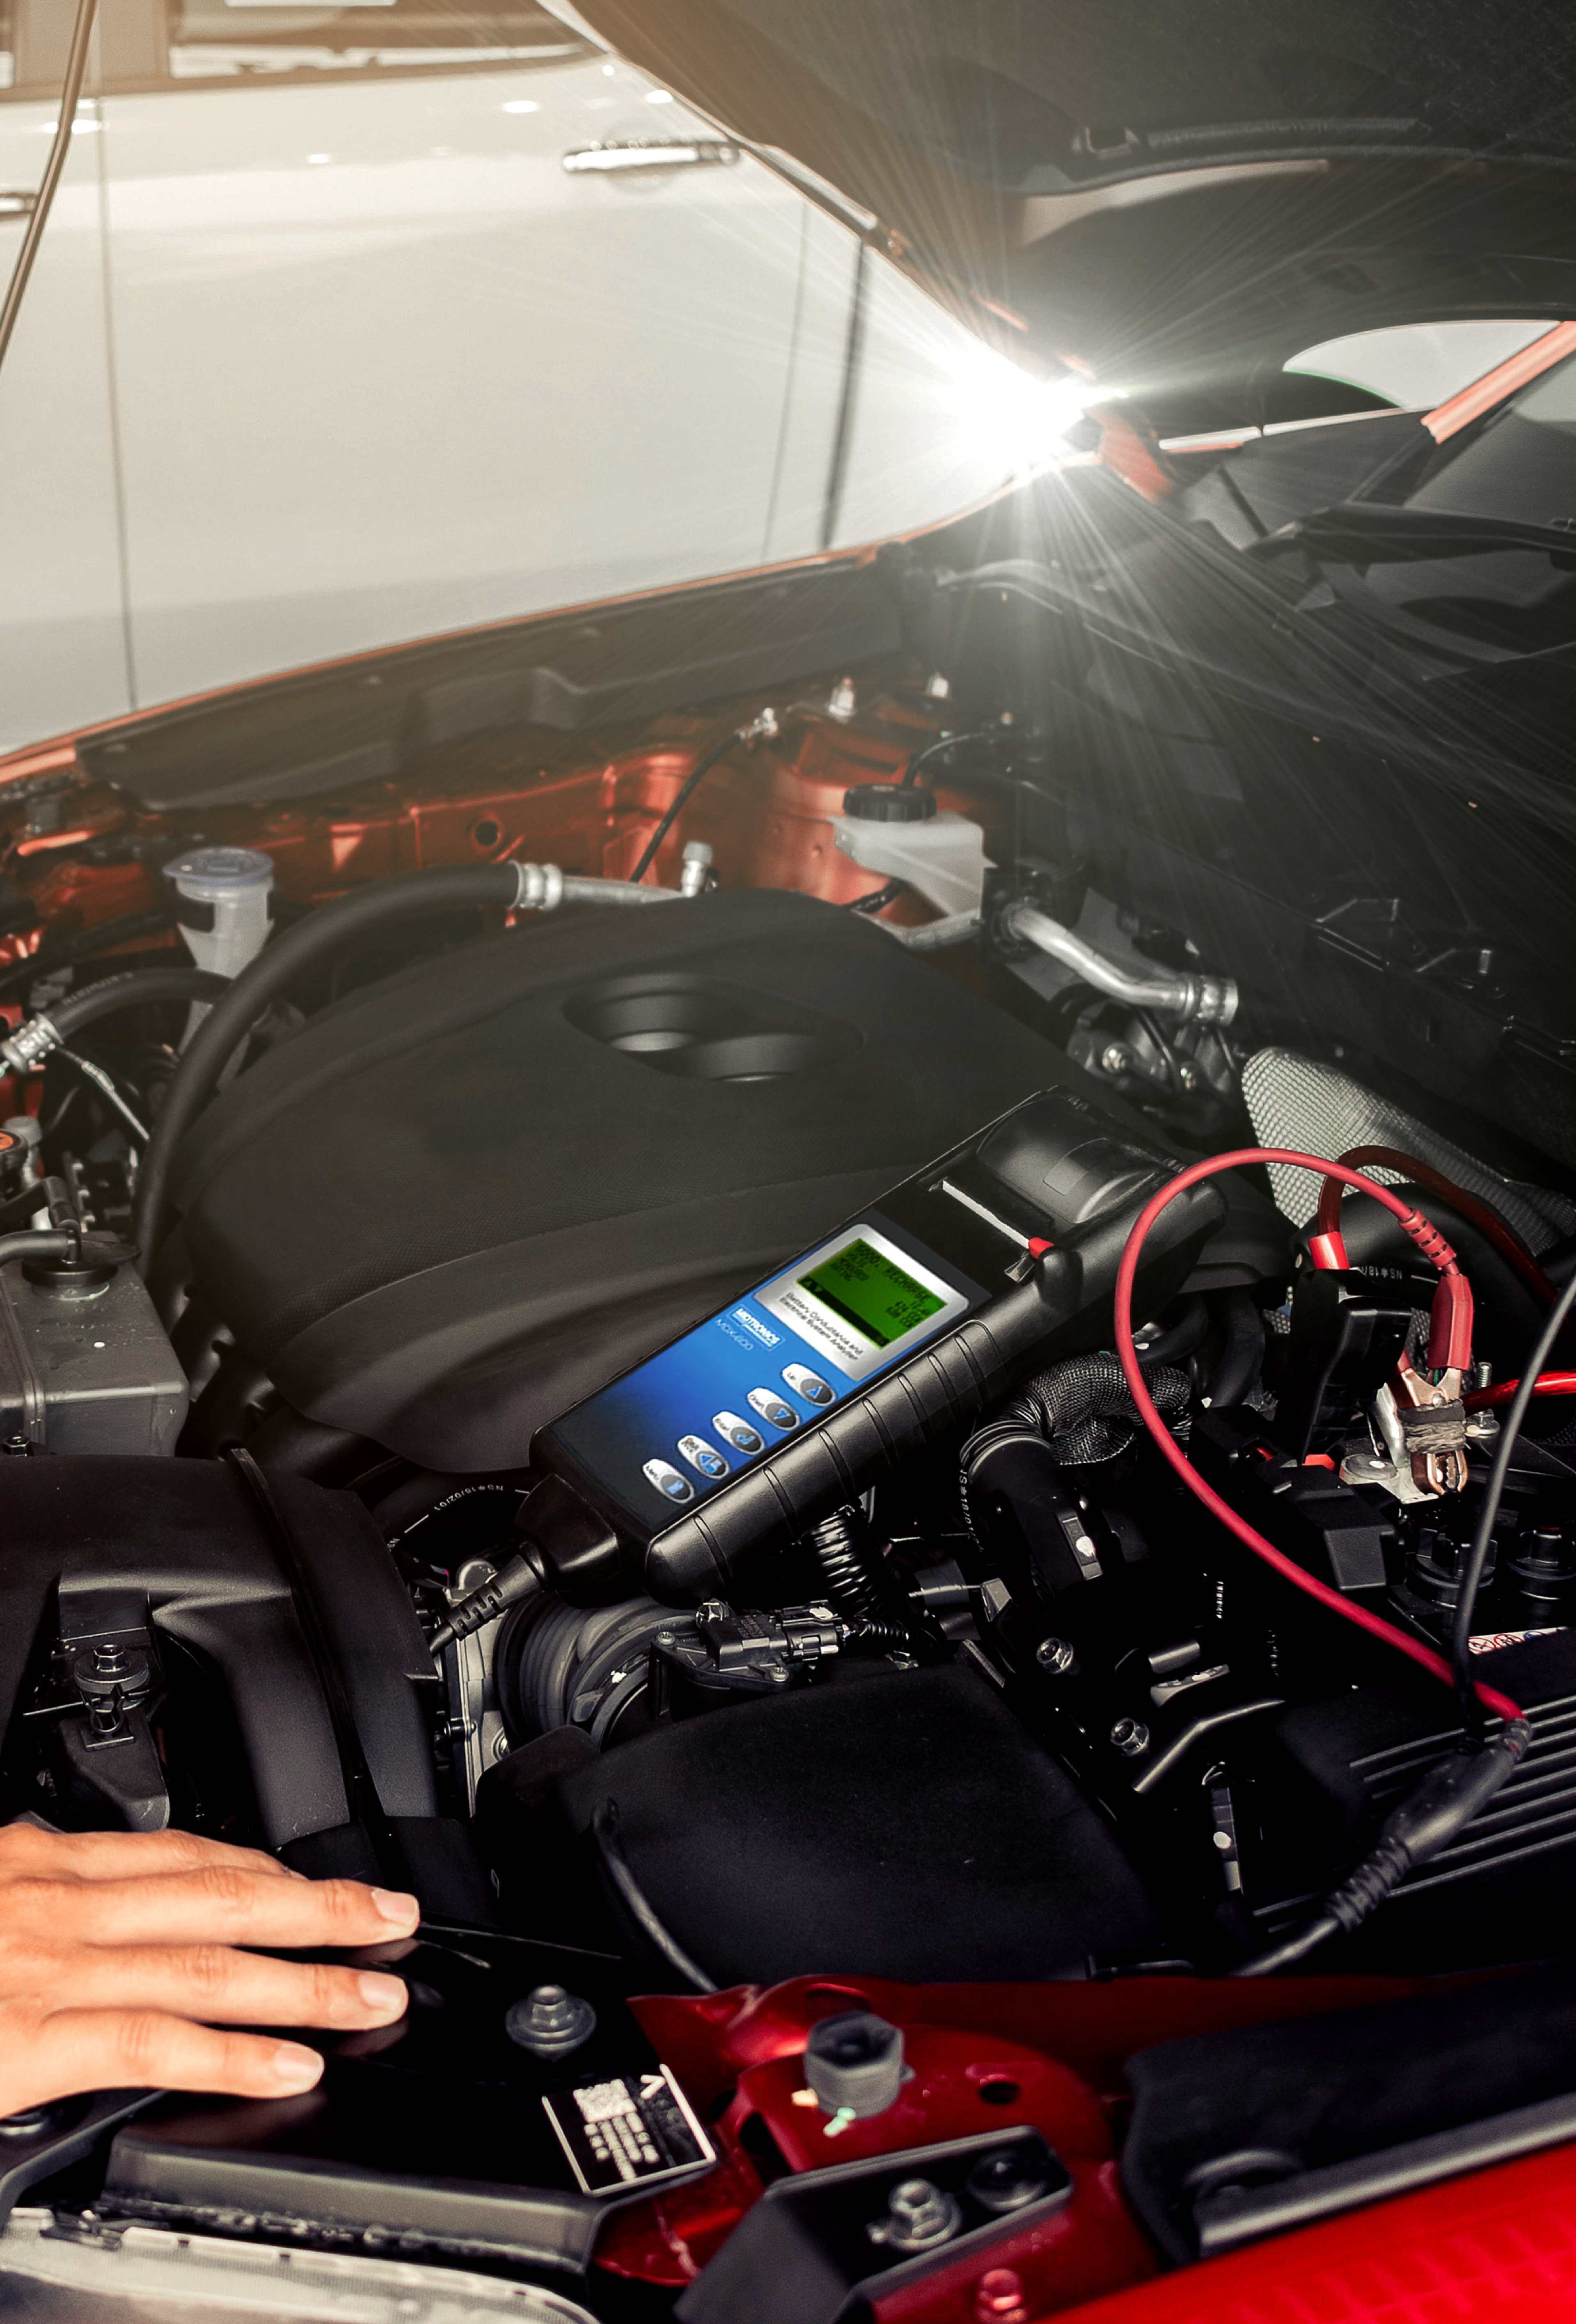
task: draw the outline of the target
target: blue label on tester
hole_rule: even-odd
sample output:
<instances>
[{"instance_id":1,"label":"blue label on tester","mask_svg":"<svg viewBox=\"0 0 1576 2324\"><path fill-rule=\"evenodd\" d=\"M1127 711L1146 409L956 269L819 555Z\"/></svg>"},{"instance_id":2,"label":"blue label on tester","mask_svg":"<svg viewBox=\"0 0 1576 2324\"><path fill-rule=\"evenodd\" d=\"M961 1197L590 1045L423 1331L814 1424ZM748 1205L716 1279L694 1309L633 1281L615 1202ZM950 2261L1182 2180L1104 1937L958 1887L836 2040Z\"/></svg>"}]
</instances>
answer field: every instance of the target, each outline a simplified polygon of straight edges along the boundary
<instances>
[{"instance_id":1,"label":"blue label on tester","mask_svg":"<svg viewBox=\"0 0 1576 2324\"><path fill-rule=\"evenodd\" d=\"M831 1238L554 1424L552 1434L587 1472L654 1529L762 1457L984 1302L985 1291L876 1213Z\"/></svg>"}]
</instances>

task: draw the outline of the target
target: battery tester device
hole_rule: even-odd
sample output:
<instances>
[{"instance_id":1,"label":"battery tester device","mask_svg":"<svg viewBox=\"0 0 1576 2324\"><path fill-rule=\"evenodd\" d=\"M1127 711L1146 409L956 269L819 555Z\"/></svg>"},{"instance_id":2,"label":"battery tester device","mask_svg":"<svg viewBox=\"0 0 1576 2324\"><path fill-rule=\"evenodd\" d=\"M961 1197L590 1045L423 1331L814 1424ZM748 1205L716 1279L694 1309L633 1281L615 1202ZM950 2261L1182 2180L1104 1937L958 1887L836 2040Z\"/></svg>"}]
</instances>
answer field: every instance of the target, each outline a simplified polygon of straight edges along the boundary
<instances>
[{"instance_id":1,"label":"battery tester device","mask_svg":"<svg viewBox=\"0 0 1576 2324\"><path fill-rule=\"evenodd\" d=\"M1073 1091L1056 1090L1032 1099L858 1213L843 1227L539 1433L531 1454L616 1535L626 1558L658 1600L683 1605L720 1594L744 1564L787 1543L923 1444L972 1418L1035 1361L1069 1350L1081 1318L1099 1328L1126 1233L1144 1198L1179 1165ZM1220 1196L1206 1183L1172 1204L1149 1239L1146 1274L1184 1275L1201 1237L1221 1216ZM521 1518L530 1533L534 1496Z\"/></svg>"}]
</instances>

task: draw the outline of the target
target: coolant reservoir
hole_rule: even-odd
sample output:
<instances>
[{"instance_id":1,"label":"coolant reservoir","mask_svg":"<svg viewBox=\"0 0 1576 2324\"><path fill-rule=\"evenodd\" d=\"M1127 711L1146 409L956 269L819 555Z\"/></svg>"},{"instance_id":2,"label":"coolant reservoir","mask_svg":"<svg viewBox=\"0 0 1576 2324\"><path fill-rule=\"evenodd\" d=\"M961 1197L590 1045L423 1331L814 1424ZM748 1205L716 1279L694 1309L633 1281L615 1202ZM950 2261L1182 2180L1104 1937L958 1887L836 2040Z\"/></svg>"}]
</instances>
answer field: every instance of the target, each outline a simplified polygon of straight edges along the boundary
<instances>
[{"instance_id":1,"label":"coolant reservoir","mask_svg":"<svg viewBox=\"0 0 1576 2324\"><path fill-rule=\"evenodd\" d=\"M261 951L270 932L273 864L268 853L242 847L212 846L188 851L164 867L164 877L172 883L179 899L178 918L183 936L198 968L229 978L236 976Z\"/></svg>"},{"instance_id":2,"label":"coolant reservoir","mask_svg":"<svg viewBox=\"0 0 1576 2324\"><path fill-rule=\"evenodd\" d=\"M842 813L831 819L837 851L868 871L903 881L945 916L979 910L985 870L983 834L978 825L963 816L939 809L932 793L915 786L880 782L858 785L846 792Z\"/></svg>"}]
</instances>

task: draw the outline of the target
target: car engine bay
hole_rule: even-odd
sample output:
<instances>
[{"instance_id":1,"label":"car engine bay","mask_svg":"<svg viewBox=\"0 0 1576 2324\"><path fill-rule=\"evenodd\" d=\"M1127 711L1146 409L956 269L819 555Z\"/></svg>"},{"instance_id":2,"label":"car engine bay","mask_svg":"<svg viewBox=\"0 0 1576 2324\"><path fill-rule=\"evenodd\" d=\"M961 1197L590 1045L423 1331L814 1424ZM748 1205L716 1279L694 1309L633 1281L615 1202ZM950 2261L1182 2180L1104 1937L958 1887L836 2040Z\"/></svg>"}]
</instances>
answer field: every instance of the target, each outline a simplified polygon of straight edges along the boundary
<instances>
[{"instance_id":1,"label":"car engine bay","mask_svg":"<svg viewBox=\"0 0 1576 2324\"><path fill-rule=\"evenodd\" d=\"M1444 2103L1440 2080L1323 2150L1230 2094L1321 2055L1320 2011L1383 2011L1404 2059L1452 2054L1497 1991L1542 2027L1538 2085L1509 2078L1500 2110L1549 2099L1571 2037L1541 1964L1567 1944L1576 1849L1576 1379L1561 1296L1576 1279L1576 1145L1550 1078L1511 1094L1460 1029L1507 1002L1460 947L1401 944L1413 906L1326 888L1298 914L1253 887L1219 740L1105 695L1175 782L1149 822L1012 673L1029 584L990 564L945 639L911 564L881 586L922 608L885 650L829 656L821 620L777 677L644 714L589 685L574 717L435 680L415 775L326 730L337 785L193 773L213 735L92 737L7 782L0 1204L0 1773L11 1807L71 1830L190 1830L269 1849L298 1870L408 1884L424 1907L398 2034L338 2041L321 2091L286 2108L109 2094L14 2139L10 2189L88 2187L97 2219L413 2259L573 2287L592 2312L716 2317L844 2313L793 2272L810 2246L839 2253L837 2298L907 2296L904 2316L964 2317L989 2265L1042 2314L1272 2230L1300 2174L1479 2119L1486 2085ZM1491 1794L1333 1920L1419 1787L1504 1751ZM1218 2112L1182 2138L1165 2078L1190 2043ZM1451 1660L1464 1605L1469 1668L1467 1762ZM1108 2098L1136 2099L1119 2168Z\"/></svg>"}]
</instances>

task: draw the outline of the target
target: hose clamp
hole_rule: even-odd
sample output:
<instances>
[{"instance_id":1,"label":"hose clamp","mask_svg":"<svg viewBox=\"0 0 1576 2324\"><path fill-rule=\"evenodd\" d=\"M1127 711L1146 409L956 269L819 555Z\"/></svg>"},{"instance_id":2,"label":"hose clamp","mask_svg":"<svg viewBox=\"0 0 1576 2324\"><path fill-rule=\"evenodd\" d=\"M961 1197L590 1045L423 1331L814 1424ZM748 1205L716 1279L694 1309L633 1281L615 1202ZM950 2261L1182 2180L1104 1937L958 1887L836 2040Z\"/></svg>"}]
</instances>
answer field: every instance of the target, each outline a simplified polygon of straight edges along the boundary
<instances>
[{"instance_id":1,"label":"hose clamp","mask_svg":"<svg viewBox=\"0 0 1576 2324\"><path fill-rule=\"evenodd\" d=\"M516 862L512 865L516 876L516 892L510 908L515 910L532 909L549 911L557 908L562 900L564 876L558 865Z\"/></svg>"},{"instance_id":2,"label":"hose clamp","mask_svg":"<svg viewBox=\"0 0 1576 2324\"><path fill-rule=\"evenodd\" d=\"M1239 1001L1239 992L1236 981L1230 978L1202 975L1188 977L1185 981L1189 988L1183 1019L1205 1025L1228 1026L1236 1016Z\"/></svg>"}]
</instances>

